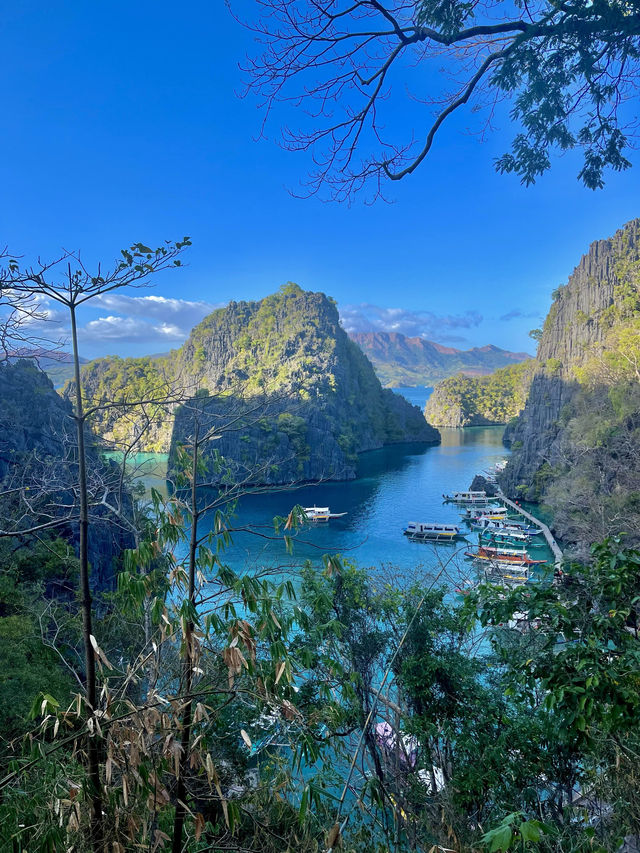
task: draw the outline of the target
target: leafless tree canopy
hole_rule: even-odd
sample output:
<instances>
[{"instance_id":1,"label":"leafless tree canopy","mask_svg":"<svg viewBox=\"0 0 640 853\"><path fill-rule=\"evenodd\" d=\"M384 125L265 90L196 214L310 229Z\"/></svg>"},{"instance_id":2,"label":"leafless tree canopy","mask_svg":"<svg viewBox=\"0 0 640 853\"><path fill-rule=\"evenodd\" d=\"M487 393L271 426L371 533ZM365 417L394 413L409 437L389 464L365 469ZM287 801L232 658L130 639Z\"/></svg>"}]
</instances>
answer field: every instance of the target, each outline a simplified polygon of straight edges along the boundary
<instances>
[{"instance_id":1,"label":"leafless tree canopy","mask_svg":"<svg viewBox=\"0 0 640 853\"><path fill-rule=\"evenodd\" d=\"M257 35L258 50L246 64L248 90L261 96L266 121L278 101L304 109L299 127L283 129L283 143L286 149L311 152L315 166L309 177L308 192L324 189L334 200L347 200L365 187L377 198L387 180L396 181L412 173L429 153L439 128L451 114L470 103L487 107L485 128L490 125L493 108L499 99L512 98L511 118L521 126L508 153L496 161L499 172L516 172L527 185L550 167L550 150L582 149L584 161L579 177L589 188L601 187L604 169L622 170L630 165L622 152L628 145L631 124L623 117L622 103L635 93L640 45L640 3L636 0L573 0L569 2L484 0L469 3L455 0L256 0L262 16L247 24ZM404 99L413 100L411 128L398 109Z\"/></svg>"}]
</instances>

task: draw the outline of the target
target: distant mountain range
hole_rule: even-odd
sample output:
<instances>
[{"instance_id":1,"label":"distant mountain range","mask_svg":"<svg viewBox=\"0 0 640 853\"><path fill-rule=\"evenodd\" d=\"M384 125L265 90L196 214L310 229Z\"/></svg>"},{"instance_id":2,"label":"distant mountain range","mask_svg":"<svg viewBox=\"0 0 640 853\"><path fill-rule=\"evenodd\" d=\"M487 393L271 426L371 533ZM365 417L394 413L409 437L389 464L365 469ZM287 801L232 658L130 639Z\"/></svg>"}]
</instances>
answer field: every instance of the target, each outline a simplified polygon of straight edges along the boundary
<instances>
[{"instance_id":1,"label":"distant mountain range","mask_svg":"<svg viewBox=\"0 0 640 853\"><path fill-rule=\"evenodd\" d=\"M533 356L523 352L515 353L490 345L464 350L460 350L417 337L408 337L400 333L388 332L365 332L350 335L370 359L382 384L389 387L425 385L430 386L443 379L458 373L474 376L487 375L499 368L523 361Z\"/></svg>"}]
</instances>

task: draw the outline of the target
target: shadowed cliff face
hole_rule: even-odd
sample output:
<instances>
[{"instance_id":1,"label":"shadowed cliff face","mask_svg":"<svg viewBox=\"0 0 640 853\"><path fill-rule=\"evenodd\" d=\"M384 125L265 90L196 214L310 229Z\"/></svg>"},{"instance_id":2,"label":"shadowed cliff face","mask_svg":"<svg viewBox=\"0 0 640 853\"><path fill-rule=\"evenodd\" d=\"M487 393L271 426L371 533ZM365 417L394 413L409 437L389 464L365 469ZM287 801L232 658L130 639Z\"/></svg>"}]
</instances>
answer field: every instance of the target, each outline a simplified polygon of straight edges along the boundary
<instances>
[{"instance_id":1,"label":"shadowed cliff face","mask_svg":"<svg viewBox=\"0 0 640 853\"><path fill-rule=\"evenodd\" d=\"M66 508L76 506L77 448L71 405L56 393L50 379L29 360L0 366L0 491L22 490L0 496L0 525L4 529L19 529L74 514ZM105 589L113 586L115 579L115 563L124 547L132 547L132 538L100 508L91 509L92 519L89 553L93 589ZM89 483L103 494L110 483L117 480L116 472L104 462L89 440L88 455ZM76 524L69 522L56 530L76 546L78 533Z\"/></svg>"},{"instance_id":2,"label":"shadowed cliff face","mask_svg":"<svg viewBox=\"0 0 640 853\"><path fill-rule=\"evenodd\" d=\"M611 348L612 332L623 323L637 322L640 294L638 273L640 258L640 220L633 220L610 239L594 243L571 275L566 286L558 288L544 326L537 356L534 375L525 408L516 422L507 427L504 440L513 450L508 466L501 476L501 484L507 495L534 500L546 500L562 519L565 490L560 483L571 467L577 471L581 464L580 445L590 460L597 457L601 472L592 485L592 491L610 480L611 471L618 469L612 454L617 435L629 430L624 418L633 417L633 403L628 411L612 403L613 390L631 400L631 385L627 386L624 371L616 378L600 377L588 367L595 361L606 360ZM604 451L594 455L590 439L583 443L579 430L588 431L589 418L605 420L608 426L594 441ZM575 530L570 523L563 523L569 538L585 541L588 529ZM638 467L637 457L630 454L626 466Z\"/></svg>"},{"instance_id":3,"label":"shadowed cliff face","mask_svg":"<svg viewBox=\"0 0 640 853\"><path fill-rule=\"evenodd\" d=\"M437 444L440 434L428 425L419 409L392 392L382 388L369 361L341 328L335 304L321 293L308 293L293 285L257 303L233 303L209 316L195 329L179 355L179 370L194 377L200 370L200 385L210 396L208 402L199 397L177 410L172 438L171 465L174 469L177 447L190 441L197 418L206 423L217 422L220 437L211 450L224 456L239 481L247 478L253 483L270 484L327 479L338 480L355 478L357 454L389 444L411 441Z\"/></svg>"}]
</instances>

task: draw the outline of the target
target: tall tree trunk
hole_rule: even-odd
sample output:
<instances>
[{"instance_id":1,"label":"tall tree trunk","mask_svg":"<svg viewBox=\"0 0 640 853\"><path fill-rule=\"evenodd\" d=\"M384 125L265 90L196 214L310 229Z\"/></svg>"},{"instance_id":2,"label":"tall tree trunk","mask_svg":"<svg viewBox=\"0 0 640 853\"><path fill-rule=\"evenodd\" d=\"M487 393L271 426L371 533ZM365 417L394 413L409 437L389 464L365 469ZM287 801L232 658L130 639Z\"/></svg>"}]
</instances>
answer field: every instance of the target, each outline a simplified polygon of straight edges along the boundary
<instances>
[{"instance_id":1,"label":"tall tree trunk","mask_svg":"<svg viewBox=\"0 0 640 853\"><path fill-rule=\"evenodd\" d=\"M172 853L182 853L182 842L183 830L186 814L185 800L186 796L186 783L185 778L188 766L192 721L192 701L191 697L194 661L193 656L193 641L194 623L190 617L186 623L185 642L185 655L183 663L183 674L184 694L187 698L183 713L179 773L176 789L177 800L172 843ZM191 492L192 518L189 552L188 573L188 599L190 608L195 607L195 580L197 541L197 531L199 515L197 504L197 474L198 468L199 434L198 424L196 419L194 435Z\"/></svg>"},{"instance_id":2,"label":"tall tree trunk","mask_svg":"<svg viewBox=\"0 0 640 853\"><path fill-rule=\"evenodd\" d=\"M85 438L85 420L80 379L80 365L78 349L75 306L70 305L70 312L75 380L75 419L77 432L78 460L79 520L79 552L81 599L85 661L87 720L93 722L92 729L87 739L87 754L89 789L89 795L91 803L91 837L93 849L98 852L102 847L103 824L102 813L102 793L100 779L98 732L95 720L97 693L95 655L91 639L93 633L92 624L92 601L89 580L88 539L89 526Z\"/></svg>"}]
</instances>

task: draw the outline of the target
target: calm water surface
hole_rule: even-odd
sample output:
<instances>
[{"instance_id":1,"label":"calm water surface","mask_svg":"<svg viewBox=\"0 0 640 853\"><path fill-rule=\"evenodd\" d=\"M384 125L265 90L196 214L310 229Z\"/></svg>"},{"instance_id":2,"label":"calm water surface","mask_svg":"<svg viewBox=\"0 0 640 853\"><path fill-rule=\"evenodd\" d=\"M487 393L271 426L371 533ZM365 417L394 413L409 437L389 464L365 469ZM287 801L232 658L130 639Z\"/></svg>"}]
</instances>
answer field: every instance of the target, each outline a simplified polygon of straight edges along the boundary
<instances>
[{"instance_id":1,"label":"calm water surface","mask_svg":"<svg viewBox=\"0 0 640 853\"><path fill-rule=\"evenodd\" d=\"M404 575L420 568L436 567L457 550L449 544L435 545L411 542L401 533L409 521L430 522L458 522L460 513L454 505L442 503L442 493L467 489L474 475L505 457L506 451L501 442L503 427L491 427L460 430L442 430L442 445L434 447L419 445L398 445L360 455L359 478L351 482L330 483L263 495L251 495L241 499L235 521L238 526L252 527L266 537L273 537L272 517L287 515L293 505L312 506L329 506L333 512L346 512L345 517L326 523L308 524L294 536L294 557L286 555L281 539L260 537L246 532L234 533L234 545L225 552L225 559L238 570L280 565L295 568L308 559L319 566L324 553L337 553L373 570L394 566Z\"/></svg>"},{"instance_id":2,"label":"calm water surface","mask_svg":"<svg viewBox=\"0 0 640 853\"><path fill-rule=\"evenodd\" d=\"M442 444L433 448L418 444L396 445L360 455L357 480L245 496L239 504L232 524L239 529L233 535L233 544L224 552L224 559L239 572L279 567L279 573L294 571L308 560L320 567L324 553L338 554L376 572L408 577L440 571L443 563L453 561L445 579L455 584L470 573L470 566L461 553L477 539L470 534L468 544L423 544L409 541L402 532L409 521L457 523L460 517L457 506L442 503L442 494L468 488L475 474L483 471L508 454L502 443L503 427L478 427L461 430L441 429ZM295 504L303 506L329 506L333 512L347 513L344 517L327 523L309 523L295 533L293 555L287 554L281 536L274 535L273 516L286 516ZM139 454L135 460L140 478L147 488L154 487L166 495L166 457L158 454ZM423 409L432 389L424 387L393 389Z\"/></svg>"}]
</instances>

